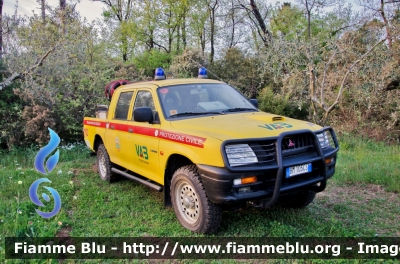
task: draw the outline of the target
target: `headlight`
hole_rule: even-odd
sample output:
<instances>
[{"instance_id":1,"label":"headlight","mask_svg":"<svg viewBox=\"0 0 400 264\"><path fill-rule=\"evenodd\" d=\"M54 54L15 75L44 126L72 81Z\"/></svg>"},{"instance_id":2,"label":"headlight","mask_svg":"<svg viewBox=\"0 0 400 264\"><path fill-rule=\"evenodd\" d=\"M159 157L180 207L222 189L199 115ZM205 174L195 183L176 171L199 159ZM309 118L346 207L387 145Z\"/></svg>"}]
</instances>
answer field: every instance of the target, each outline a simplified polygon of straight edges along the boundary
<instances>
[{"instance_id":1,"label":"headlight","mask_svg":"<svg viewBox=\"0 0 400 264\"><path fill-rule=\"evenodd\" d=\"M321 148L327 148L330 144L327 132L325 132L317 134L317 138L318 137Z\"/></svg>"},{"instance_id":2,"label":"headlight","mask_svg":"<svg viewBox=\"0 0 400 264\"><path fill-rule=\"evenodd\" d=\"M230 166L237 166L249 164L258 162L258 160L254 152L251 147L247 144L238 144L234 145L229 145L225 146L225 150Z\"/></svg>"}]
</instances>

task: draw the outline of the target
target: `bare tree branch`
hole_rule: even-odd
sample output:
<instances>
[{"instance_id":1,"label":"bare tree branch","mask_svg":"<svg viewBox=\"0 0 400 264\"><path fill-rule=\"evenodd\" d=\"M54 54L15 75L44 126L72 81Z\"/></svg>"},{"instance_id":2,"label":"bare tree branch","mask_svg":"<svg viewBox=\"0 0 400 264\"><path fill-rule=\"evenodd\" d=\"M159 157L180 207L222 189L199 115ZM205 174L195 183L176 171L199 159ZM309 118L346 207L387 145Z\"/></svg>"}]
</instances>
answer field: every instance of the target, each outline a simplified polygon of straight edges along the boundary
<instances>
[{"instance_id":1,"label":"bare tree branch","mask_svg":"<svg viewBox=\"0 0 400 264\"><path fill-rule=\"evenodd\" d=\"M326 110L325 106L324 95L324 91L325 85L326 75L328 68L328 67L331 63L334 58L337 55L338 51L334 52L326 64L324 68L323 74L323 78L321 86L321 105L324 110Z\"/></svg>"},{"instance_id":2,"label":"bare tree branch","mask_svg":"<svg viewBox=\"0 0 400 264\"><path fill-rule=\"evenodd\" d=\"M4 74L8 75L12 74L10 71L6 70L0 70L0 74Z\"/></svg>"},{"instance_id":3,"label":"bare tree branch","mask_svg":"<svg viewBox=\"0 0 400 264\"><path fill-rule=\"evenodd\" d=\"M389 22L386 16L384 8L384 1L382 0L380 0L381 4L380 9L381 16L384 22L386 31L386 38L388 41L389 48L392 49L392 39L390 29Z\"/></svg>"},{"instance_id":4,"label":"bare tree branch","mask_svg":"<svg viewBox=\"0 0 400 264\"><path fill-rule=\"evenodd\" d=\"M359 23L356 23L348 25L345 26L337 29L333 31L331 31L331 35L335 35L339 32L346 29L351 28L353 26L359 25L362 23L357 22Z\"/></svg>"},{"instance_id":5,"label":"bare tree branch","mask_svg":"<svg viewBox=\"0 0 400 264\"><path fill-rule=\"evenodd\" d=\"M345 83L349 74L351 73L352 69L368 55L379 45L385 41L387 39L382 39L382 40L378 42L365 53L358 59L355 61L353 63L348 69L342 80L338 94L335 101L325 112L323 120L327 120L326 119L328 115L337 104L338 104L343 92L344 86L345 88Z\"/></svg>"},{"instance_id":6,"label":"bare tree branch","mask_svg":"<svg viewBox=\"0 0 400 264\"><path fill-rule=\"evenodd\" d=\"M14 73L4 81L1 83L0 84L0 91L4 90L4 89L12 84L15 80L22 79L28 74L32 72L33 70L42 65L43 61L47 58L50 53L54 51L57 45L47 51L36 63L30 67L25 71L21 73Z\"/></svg>"}]
</instances>

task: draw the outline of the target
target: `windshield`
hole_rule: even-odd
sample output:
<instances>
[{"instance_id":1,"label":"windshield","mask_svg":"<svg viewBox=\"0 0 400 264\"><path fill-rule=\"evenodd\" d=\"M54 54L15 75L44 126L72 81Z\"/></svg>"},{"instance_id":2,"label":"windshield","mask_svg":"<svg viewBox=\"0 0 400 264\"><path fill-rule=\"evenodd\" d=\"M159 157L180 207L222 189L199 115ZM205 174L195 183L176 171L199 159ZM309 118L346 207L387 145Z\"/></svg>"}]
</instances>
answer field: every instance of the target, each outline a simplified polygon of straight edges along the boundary
<instances>
[{"instance_id":1,"label":"windshield","mask_svg":"<svg viewBox=\"0 0 400 264\"><path fill-rule=\"evenodd\" d=\"M249 101L233 88L226 84L219 84L190 84L162 87L157 90L165 117L168 118L198 116L210 114L223 114L229 112L252 111L258 111Z\"/></svg>"}]
</instances>

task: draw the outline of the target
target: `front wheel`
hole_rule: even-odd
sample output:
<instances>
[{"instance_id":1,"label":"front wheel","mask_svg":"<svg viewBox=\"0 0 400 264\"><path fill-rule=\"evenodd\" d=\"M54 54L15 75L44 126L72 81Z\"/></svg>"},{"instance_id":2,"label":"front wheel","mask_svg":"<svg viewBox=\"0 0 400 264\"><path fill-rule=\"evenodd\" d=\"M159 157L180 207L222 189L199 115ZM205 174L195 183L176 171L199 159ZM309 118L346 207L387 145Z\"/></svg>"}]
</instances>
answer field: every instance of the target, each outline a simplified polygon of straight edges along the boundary
<instances>
[{"instance_id":1,"label":"front wheel","mask_svg":"<svg viewBox=\"0 0 400 264\"><path fill-rule=\"evenodd\" d=\"M217 231L220 225L222 217L222 212L221 207L211 202L207 196L199 174L195 165L187 165L176 170L172 178L170 191L172 204L177 217L182 226L194 232L203 233L213 233Z\"/></svg>"}]
</instances>

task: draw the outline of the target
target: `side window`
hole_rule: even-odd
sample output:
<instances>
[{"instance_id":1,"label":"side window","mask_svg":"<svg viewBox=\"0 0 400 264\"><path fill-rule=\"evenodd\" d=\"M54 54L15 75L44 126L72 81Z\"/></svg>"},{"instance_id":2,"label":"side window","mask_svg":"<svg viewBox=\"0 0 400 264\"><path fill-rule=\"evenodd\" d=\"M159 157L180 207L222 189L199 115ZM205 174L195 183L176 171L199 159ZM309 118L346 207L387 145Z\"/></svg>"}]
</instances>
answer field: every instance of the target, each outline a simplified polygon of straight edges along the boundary
<instances>
[{"instance_id":1,"label":"side window","mask_svg":"<svg viewBox=\"0 0 400 264\"><path fill-rule=\"evenodd\" d=\"M133 92L125 92L121 93L119 98L117 104L115 112L114 119L122 119L126 120L128 115L129 108L130 102L132 98L133 94Z\"/></svg>"},{"instance_id":2,"label":"side window","mask_svg":"<svg viewBox=\"0 0 400 264\"><path fill-rule=\"evenodd\" d=\"M148 107L155 111L155 108L153 99L151 93L148 91L139 91L137 94L134 106L134 108L141 107Z\"/></svg>"},{"instance_id":3,"label":"side window","mask_svg":"<svg viewBox=\"0 0 400 264\"><path fill-rule=\"evenodd\" d=\"M155 108L153 99L152 95L150 91L146 91L142 90L137 93L137 94L134 105L134 108L143 107L149 107L153 112L153 122L155 123L159 122L159 119L158 114ZM132 120L134 120L133 115L132 116Z\"/></svg>"}]
</instances>

